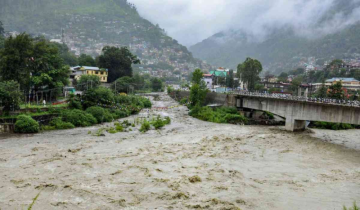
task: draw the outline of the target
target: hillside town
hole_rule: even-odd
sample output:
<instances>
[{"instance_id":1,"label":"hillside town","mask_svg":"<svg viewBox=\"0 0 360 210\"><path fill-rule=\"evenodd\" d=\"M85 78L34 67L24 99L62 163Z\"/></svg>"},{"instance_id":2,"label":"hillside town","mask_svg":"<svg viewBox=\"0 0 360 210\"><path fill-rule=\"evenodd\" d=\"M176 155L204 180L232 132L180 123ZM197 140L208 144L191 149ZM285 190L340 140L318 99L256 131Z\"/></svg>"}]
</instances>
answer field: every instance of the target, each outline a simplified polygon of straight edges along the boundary
<instances>
[{"instance_id":1,"label":"hillside town","mask_svg":"<svg viewBox=\"0 0 360 210\"><path fill-rule=\"evenodd\" d=\"M338 60L339 63L334 64L334 61L327 61L320 67L315 68L314 66L310 65L306 66L306 68L298 68L288 73L283 73L278 76L273 75L266 71L263 76L259 77L259 80L255 90L259 92L263 92L283 94L291 95L295 94L299 96L305 96L307 97L316 96L320 89L324 88L328 89L332 86L340 82L347 98L354 96L359 96L360 92L360 62L353 60ZM212 92L224 93L225 92L231 92L243 90L248 90L247 85L238 72L221 67L204 74L203 80L206 84L208 89ZM322 75L327 73L327 78L324 77L321 82L314 80L312 77L317 74Z\"/></svg>"}]
</instances>

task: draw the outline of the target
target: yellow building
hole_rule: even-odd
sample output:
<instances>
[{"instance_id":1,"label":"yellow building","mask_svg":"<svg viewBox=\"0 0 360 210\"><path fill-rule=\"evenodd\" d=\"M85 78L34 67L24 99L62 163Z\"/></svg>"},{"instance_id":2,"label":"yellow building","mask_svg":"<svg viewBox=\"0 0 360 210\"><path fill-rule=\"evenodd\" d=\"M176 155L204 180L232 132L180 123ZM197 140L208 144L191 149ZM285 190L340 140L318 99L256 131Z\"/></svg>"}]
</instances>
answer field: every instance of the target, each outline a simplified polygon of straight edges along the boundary
<instances>
[{"instance_id":1,"label":"yellow building","mask_svg":"<svg viewBox=\"0 0 360 210\"><path fill-rule=\"evenodd\" d=\"M83 75L95 75L99 77L101 82L106 83L107 83L108 79L108 69L101 69L97 67L81 66L77 66L70 69L72 70L74 75L76 76L73 77L77 80Z\"/></svg>"}]
</instances>

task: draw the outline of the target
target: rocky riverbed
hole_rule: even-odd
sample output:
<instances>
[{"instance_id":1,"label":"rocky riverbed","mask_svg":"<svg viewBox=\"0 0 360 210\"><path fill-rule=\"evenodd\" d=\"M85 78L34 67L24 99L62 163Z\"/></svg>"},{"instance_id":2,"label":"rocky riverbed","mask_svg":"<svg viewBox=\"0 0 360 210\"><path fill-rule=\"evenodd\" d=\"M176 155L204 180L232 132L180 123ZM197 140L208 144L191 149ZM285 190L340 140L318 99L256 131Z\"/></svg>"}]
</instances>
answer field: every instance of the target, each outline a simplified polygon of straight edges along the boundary
<instances>
[{"instance_id":1,"label":"rocky riverbed","mask_svg":"<svg viewBox=\"0 0 360 210\"><path fill-rule=\"evenodd\" d=\"M208 123L191 118L186 107L179 105L163 93L158 101L154 101L154 107L168 107L168 109L145 110L137 116L133 116L127 119L131 122L140 117L150 117L159 115L171 117L173 123L158 131L152 130L145 134L138 132L139 126L127 133L107 134L99 137L91 135L103 127L113 126L113 123L64 131L55 131L23 136L9 135L0 137L0 210L27 209L39 193L32 209L147 209L267 209L301 210L318 209L329 209L340 210L345 205L349 206L356 200L360 202L360 130L340 131L309 130L304 133L291 133L284 131L282 127L242 126Z\"/></svg>"}]
</instances>

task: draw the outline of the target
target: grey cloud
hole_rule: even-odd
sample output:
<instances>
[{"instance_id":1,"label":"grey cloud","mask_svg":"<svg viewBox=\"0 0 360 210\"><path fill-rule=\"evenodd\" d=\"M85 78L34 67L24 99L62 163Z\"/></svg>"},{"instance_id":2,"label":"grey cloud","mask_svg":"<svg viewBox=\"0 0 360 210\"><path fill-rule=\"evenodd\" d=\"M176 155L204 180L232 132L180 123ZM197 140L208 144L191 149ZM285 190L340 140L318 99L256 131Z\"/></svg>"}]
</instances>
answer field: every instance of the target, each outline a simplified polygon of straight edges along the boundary
<instances>
[{"instance_id":1,"label":"grey cloud","mask_svg":"<svg viewBox=\"0 0 360 210\"><path fill-rule=\"evenodd\" d=\"M238 30L242 30L256 38L261 39L267 36L269 29L276 29L286 26L290 26L297 30L299 35L312 37L335 32L346 26L354 23L360 20L360 9L356 9L350 14L337 13L332 19L326 21L320 25L316 24L327 14L337 0L128 0L136 5L140 14L145 18L156 24L157 23L168 32L168 34L176 39L181 43L188 46L196 43L218 32L231 29ZM348 0L358 3L360 0Z\"/></svg>"}]
</instances>

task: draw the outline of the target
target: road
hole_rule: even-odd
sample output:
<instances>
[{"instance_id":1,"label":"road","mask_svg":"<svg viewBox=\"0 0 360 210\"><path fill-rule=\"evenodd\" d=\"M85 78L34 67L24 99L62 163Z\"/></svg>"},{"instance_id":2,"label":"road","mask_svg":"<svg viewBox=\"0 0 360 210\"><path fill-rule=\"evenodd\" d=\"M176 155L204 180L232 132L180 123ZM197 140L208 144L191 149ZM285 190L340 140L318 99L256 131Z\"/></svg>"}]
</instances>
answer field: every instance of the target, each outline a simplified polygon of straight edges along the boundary
<instances>
[{"instance_id":1,"label":"road","mask_svg":"<svg viewBox=\"0 0 360 210\"><path fill-rule=\"evenodd\" d=\"M355 200L360 201L360 130L336 131L310 130L304 133L293 133L284 131L282 127L243 126L220 124L199 121L188 116L186 107L180 106L167 96L162 94L159 101L154 101L154 107L174 107L167 110L145 111L138 115L127 118L131 122L140 117L161 115L171 117L173 123L158 131L152 130L145 134L138 132L139 126L127 133L107 134L101 137L90 135L102 127L113 126L113 123L64 131L53 131L33 135L0 137L0 210L26 209L40 192L32 210L41 209L170 209L236 209L277 210L342 209L343 205L351 205ZM201 180L190 181L193 176L198 176Z\"/></svg>"}]
</instances>

